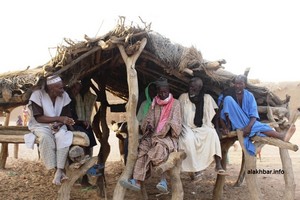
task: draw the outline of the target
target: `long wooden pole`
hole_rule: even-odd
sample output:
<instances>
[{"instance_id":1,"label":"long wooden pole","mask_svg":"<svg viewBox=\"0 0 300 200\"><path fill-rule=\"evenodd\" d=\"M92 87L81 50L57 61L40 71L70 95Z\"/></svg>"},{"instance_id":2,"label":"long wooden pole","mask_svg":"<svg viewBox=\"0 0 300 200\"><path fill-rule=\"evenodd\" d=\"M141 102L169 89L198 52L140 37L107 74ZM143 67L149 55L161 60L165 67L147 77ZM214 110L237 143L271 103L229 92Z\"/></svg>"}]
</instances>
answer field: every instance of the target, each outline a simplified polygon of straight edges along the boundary
<instances>
[{"instance_id":1,"label":"long wooden pole","mask_svg":"<svg viewBox=\"0 0 300 200\"><path fill-rule=\"evenodd\" d=\"M131 56L129 58L125 51L124 46L118 45L121 54L126 66L127 72L127 78L129 93L129 98L128 102L126 106L126 111L128 123L129 142L127 163L125 168L119 179L120 180L124 180L129 179L132 175L133 170L135 162L137 158L138 136L138 122L136 116L136 110L139 93L138 92L138 82L137 73L135 68L135 64L139 56L143 50L147 43L147 39L145 37L141 42L138 51ZM115 200L120 200L124 199L125 194L127 190L121 186L118 182L114 191L113 198Z\"/></svg>"}]
</instances>

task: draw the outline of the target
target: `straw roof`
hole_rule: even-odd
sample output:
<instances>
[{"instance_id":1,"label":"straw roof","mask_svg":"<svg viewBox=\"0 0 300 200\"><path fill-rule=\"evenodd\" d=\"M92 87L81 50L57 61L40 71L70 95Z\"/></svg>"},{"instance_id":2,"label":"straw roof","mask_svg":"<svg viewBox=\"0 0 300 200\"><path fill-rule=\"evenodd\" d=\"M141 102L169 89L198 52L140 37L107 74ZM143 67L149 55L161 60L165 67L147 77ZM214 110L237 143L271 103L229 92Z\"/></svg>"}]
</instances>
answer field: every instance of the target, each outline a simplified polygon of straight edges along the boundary
<instances>
[{"instance_id":1,"label":"straw roof","mask_svg":"<svg viewBox=\"0 0 300 200\"><path fill-rule=\"evenodd\" d=\"M45 77L52 74L59 74L68 86L79 80L86 79L92 79L98 84L102 79L106 79L106 90L127 101L128 96L128 92L126 68L117 46L119 44L124 45L127 54L131 55L139 48L140 42L143 38L147 38L147 44L137 61L136 68L138 75L140 94L143 94L143 90L147 84L162 76L166 77L169 81L172 92L176 98L182 93L186 91L189 79L193 76L198 76L203 79L206 91L216 99L223 89L229 87L233 78L237 75L225 70L223 66L226 60L212 61L208 61L203 58L201 52L194 47L185 47L176 43L156 32L151 30L151 24L144 23L141 19L141 25L135 26L131 25L126 25L124 17L120 17L119 21L114 29L106 34L96 38L92 38L85 36L83 41L75 42L70 39L65 39L65 44L57 47L57 54L49 61L45 64L32 69L0 74L0 111L4 111L18 106L26 104L31 93L36 87L40 87ZM284 102L279 99L266 88L249 84L248 88L254 93L257 98L262 97L262 100L257 102L261 105L273 104L273 106L278 106ZM272 101L265 102L268 99ZM266 98L268 96L272 98Z\"/></svg>"}]
</instances>

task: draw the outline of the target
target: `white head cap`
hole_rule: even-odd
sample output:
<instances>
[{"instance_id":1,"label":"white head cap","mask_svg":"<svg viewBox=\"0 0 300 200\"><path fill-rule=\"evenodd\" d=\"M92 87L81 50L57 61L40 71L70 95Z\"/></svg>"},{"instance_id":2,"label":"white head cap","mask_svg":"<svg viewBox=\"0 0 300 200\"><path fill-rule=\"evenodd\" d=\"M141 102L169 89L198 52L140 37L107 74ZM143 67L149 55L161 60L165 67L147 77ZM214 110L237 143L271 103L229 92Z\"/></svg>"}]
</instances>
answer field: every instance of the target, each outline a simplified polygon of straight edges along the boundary
<instances>
[{"instance_id":1,"label":"white head cap","mask_svg":"<svg viewBox=\"0 0 300 200\"><path fill-rule=\"evenodd\" d=\"M54 84L63 80L58 76L54 76L56 75L47 77L47 79L46 84L49 85Z\"/></svg>"}]
</instances>

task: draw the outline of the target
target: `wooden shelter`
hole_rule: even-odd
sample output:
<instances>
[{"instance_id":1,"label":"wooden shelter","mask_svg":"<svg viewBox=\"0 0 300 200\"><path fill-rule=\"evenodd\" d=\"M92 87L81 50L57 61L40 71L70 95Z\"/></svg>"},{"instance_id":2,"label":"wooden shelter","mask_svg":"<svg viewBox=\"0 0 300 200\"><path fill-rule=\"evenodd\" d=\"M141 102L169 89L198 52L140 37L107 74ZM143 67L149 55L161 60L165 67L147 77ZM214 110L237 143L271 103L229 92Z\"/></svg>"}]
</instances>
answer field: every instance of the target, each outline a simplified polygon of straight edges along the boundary
<instances>
[{"instance_id":1,"label":"wooden shelter","mask_svg":"<svg viewBox=\"0 0 300 200\"><path fill-rule=\"evenodd\" d=\"M129 134L129 158L125 169L120 178L127 178L131 175L134 162L137 154L135 150L138 142L137 137L138 133L137 122L135 117L137 105L142 97L144 89L148 84L161 76L165 77L169 80L171 91L176 98L182 93L186 91L189 79L193 76L200 76L203 80L205 89L216 101L219 94L231 85L232 81L236 75L224 69L225 60L208 61L203 58L201 52L194 47L187 48L168 39L158 33L151 30L151 25L141 21L140 26L126 25L124 17L120 17L119 22L113 30L102 36L96 38L84 37L85 41L75 42L70 39L65 39L65 44L57 47L57 54L49 62L36 68L0 74L0 112L9 114L16 107L27 104L30 95L35 88L40 87L45 77L49 75L57 74L62 77L66 85L71 85L79 80L93 79L93 89L97 95L100 106L93 119L93 129L101 145L97 163L105 163L110 151L110 146L108 142L109 130L106 119L107 107L113 110L126 109L120 105L111 105L106 96L107 91L127 102L126 110L127 114ZM290 112L288 108L289 96L285 99L281 100L267 88L248 83L248 89L254 94L259 106L259 111L263 120L273 123L276 128L286 130L291 124L289 120ZM224 157L230 146L237 140L237 134L222 138L222 147ZM214 195L215 199L221 199L225 177L218 177L215 188ZM117 184L115 191L114 199L124 199L125 189ZM104 195L105 185L105 176L100 176L97 181L100 191L100 195ZM7 146L2 144L1 157L2 162L6 158ZM287 165L291 168L291 163L287 161ZM288 153L283 150L288 158ZM250 71L245 70L246 74Z\"/></svg>"}]
</instances>

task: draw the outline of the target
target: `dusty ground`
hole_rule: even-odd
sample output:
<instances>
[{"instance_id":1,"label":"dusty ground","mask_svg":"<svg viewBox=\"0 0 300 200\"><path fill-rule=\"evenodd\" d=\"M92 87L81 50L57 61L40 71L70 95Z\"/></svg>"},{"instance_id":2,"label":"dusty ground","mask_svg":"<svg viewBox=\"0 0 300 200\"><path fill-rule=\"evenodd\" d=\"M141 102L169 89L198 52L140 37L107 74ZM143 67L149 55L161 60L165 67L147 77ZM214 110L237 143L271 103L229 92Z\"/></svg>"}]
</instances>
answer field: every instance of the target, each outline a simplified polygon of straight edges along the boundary
<instances>
[{"instance_id":1,"label":"dusty ground","mask_svg":"<svg viewBox=\"0 0 300 200\"><path fill-rule=\"evenodd\" d=\"M19 159L13 158L13 145L9 144L9 156L5 170L0 170L0 200L35 199L56 199L58 188L50 183L54 173L50 171L45 171L43 166L37 158L37 150L26 149L24 145L20 145ZM238 175L240 169L241 153L240 146L236 151L231 147L229 151L229 164L226 166L230 176L226 177L223 199L228 200L249 199L249 193L245 182L239 187L233 187ZM197 184L192 183L187 174L182 174L182 178L185 195L184 199L188 200L193 199L197 200L204 199L212 199L212 192L216 176L212 166L203 172L203 180ZM106 167L107 193L107 199L112 199L113 189L123 169L123 165L119 160L117 141L113 134L112 134L109 140L112 145L112 152ZM281 199L284 191L284 180L282 175L274 174L260 174L258 177L258 182L265 199ZM274 170L282 169L278 148L268 145L262 149L262 160L257 162L257 169ZM287 83L279 85L273 84L274 88L279 95L283 96L287 93L292 96L291 107L300 107L297 104L300 98L299 83L294 83L290 86ZM71 194L71 199L75 200L84 199L98 199L96 190L92 188L85 188L77 185L73 187ZM295 199L300 199L300 156L299 151L295 152L289 151L292 160L296 186L296 195ZM170 199L172 194L160 195L155 187L159 178L155 176L146 181L146 187L150 200L162 199ZM296 122L297 130L291 141L291 142L300 146L300 119ZM141 194L127 190L126 199L137 200L141 199ZM99 144L95 150L98 153Z\"/></svg>"}]
</instances>

